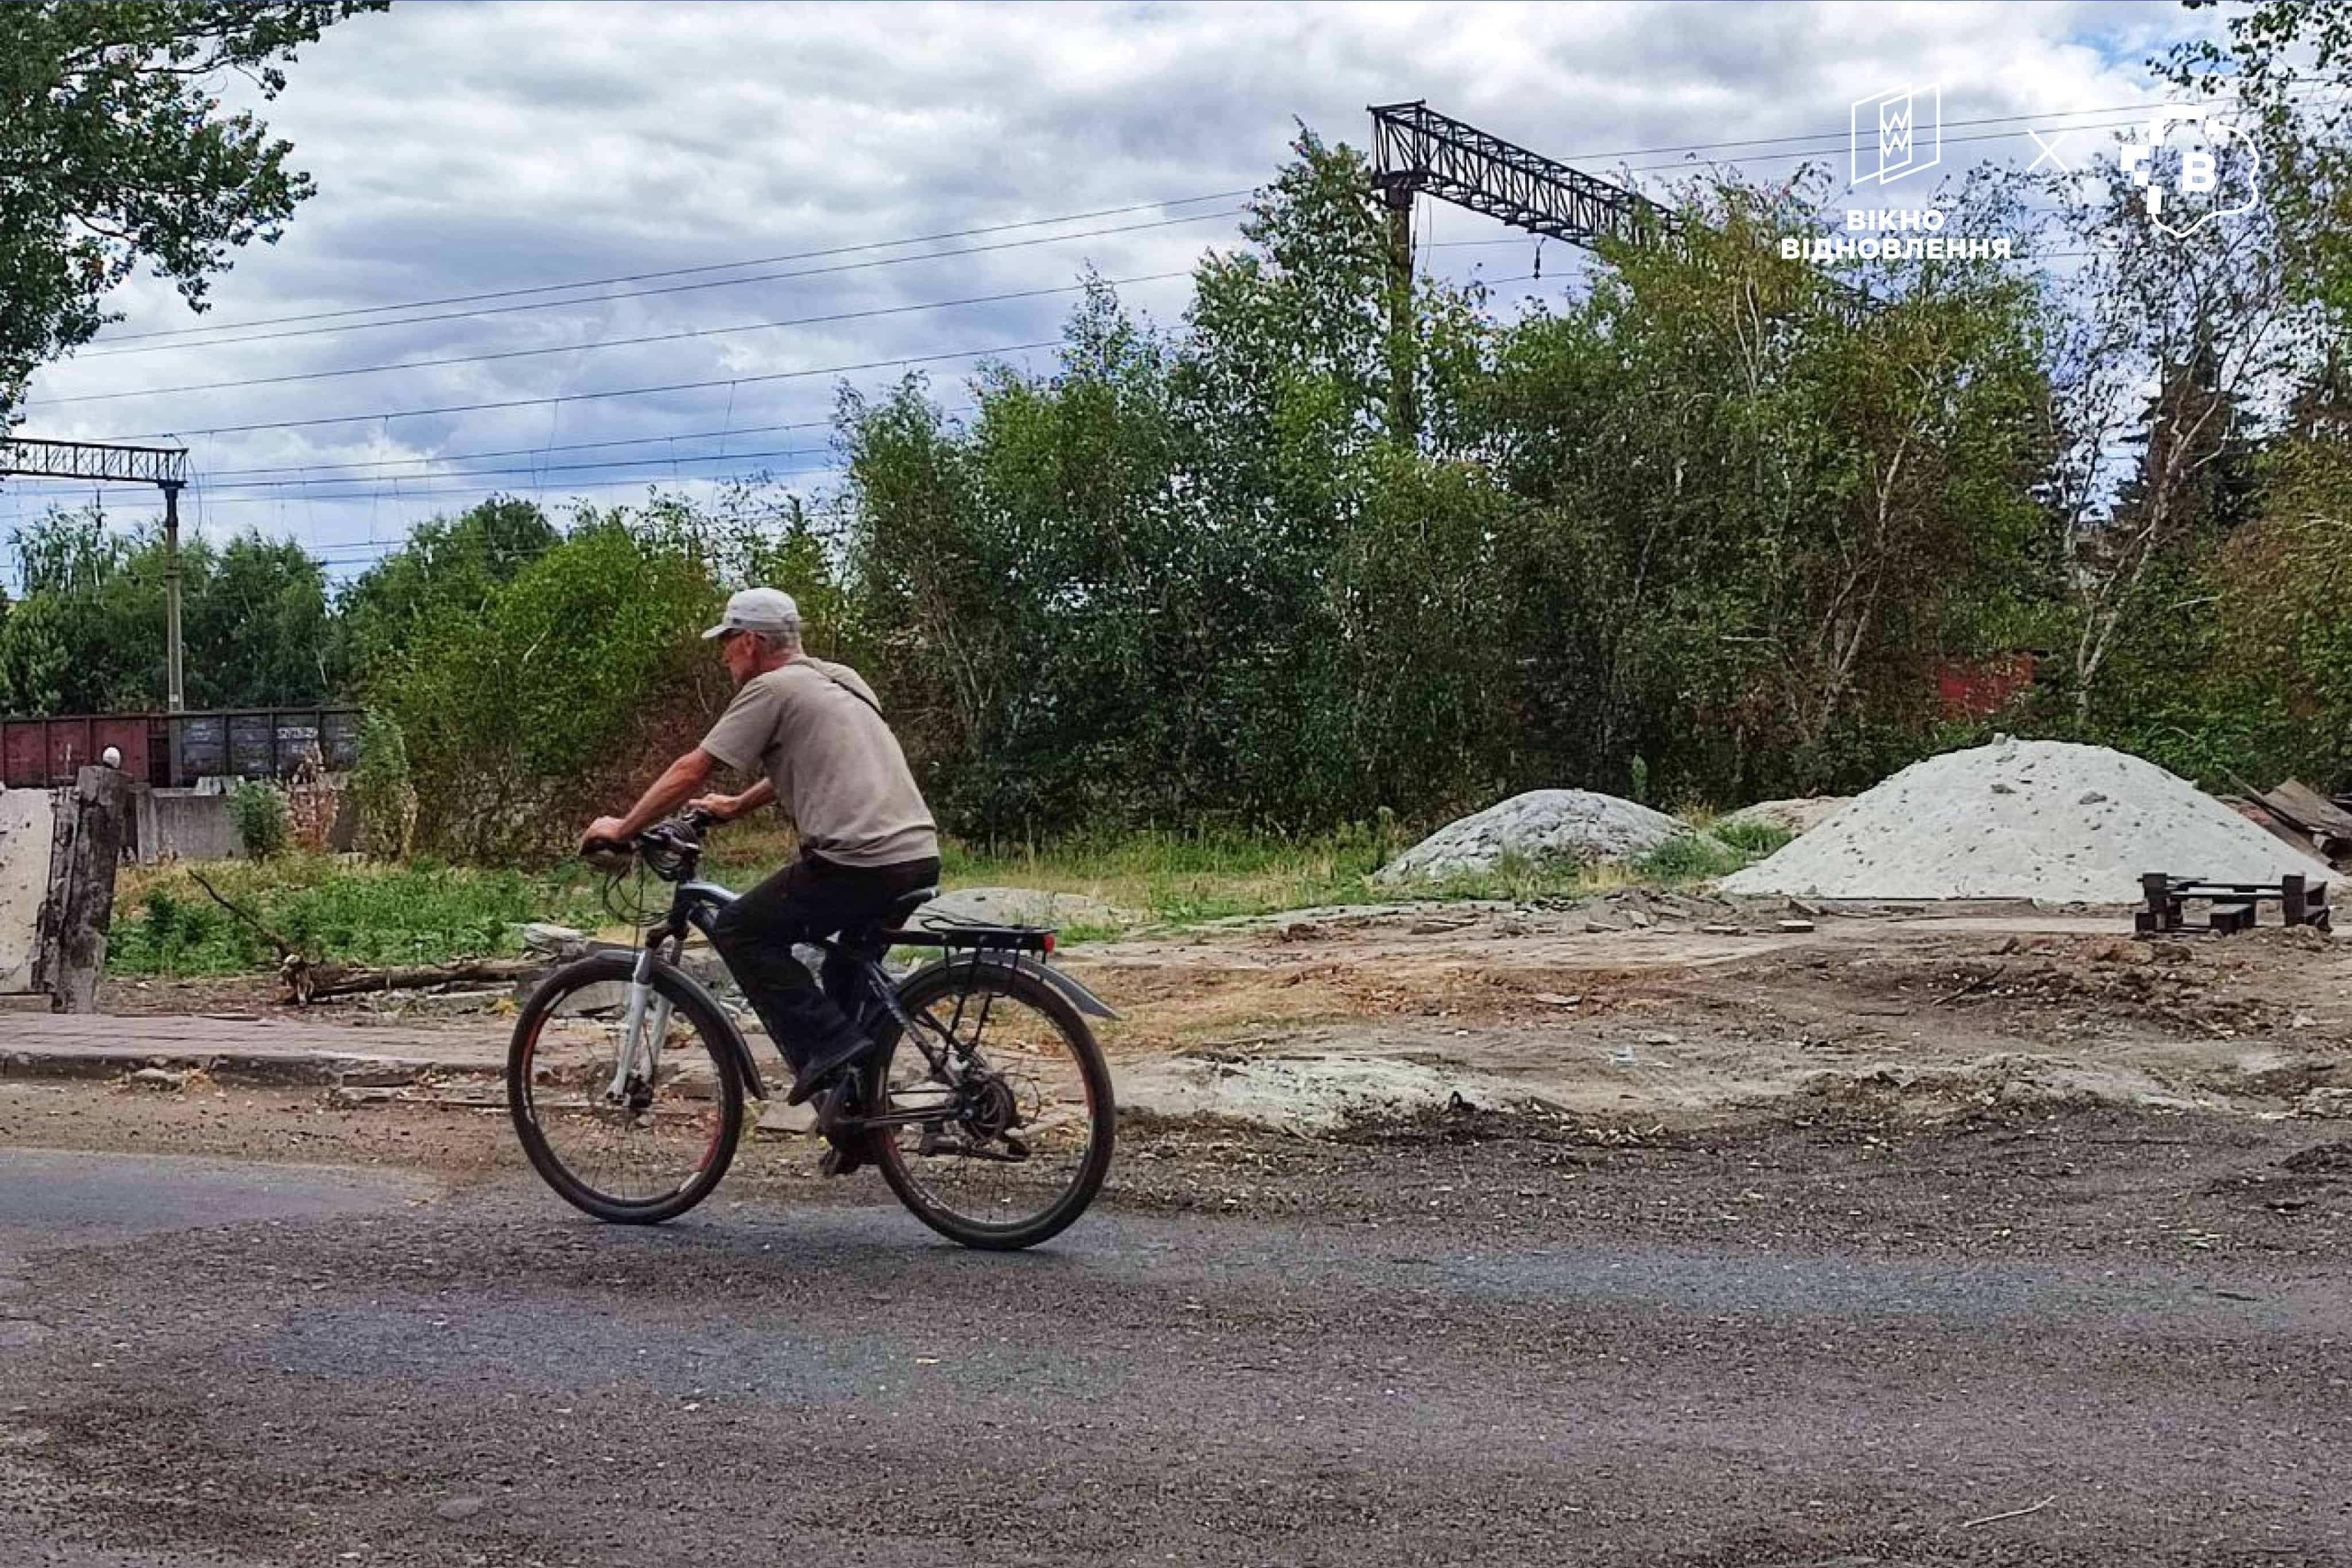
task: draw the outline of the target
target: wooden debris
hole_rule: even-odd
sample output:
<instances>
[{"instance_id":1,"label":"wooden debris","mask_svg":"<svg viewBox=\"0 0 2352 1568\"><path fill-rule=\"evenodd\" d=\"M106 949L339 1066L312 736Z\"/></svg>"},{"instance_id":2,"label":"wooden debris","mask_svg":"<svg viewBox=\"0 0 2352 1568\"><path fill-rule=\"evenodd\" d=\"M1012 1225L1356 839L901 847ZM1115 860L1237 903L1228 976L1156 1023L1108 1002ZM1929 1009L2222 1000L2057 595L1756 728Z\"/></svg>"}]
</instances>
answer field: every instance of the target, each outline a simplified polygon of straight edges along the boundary
<instances>
[{"instance_id":1,"label":"wooden debris","mask_svg":"<svg viewBox=\"0 0 2352 1568\"><path fill-rule=\"evenodd\" d=\"M402 969L373 969L290 963L281 966L281 976L287 978L293 999L299 1003L336 997L392 990L423 988L461 982L509 982L538 973L545 965L532 959L481 959Z\"/></svg>"},{"instance_id":2,"label":"wooden debris","mask_svg":"<svg viewBox=\"0 0 2352 1568\"><path fill-rule=\"evenodd\" d=\"M2309 831L2352 840L2352 814L2297 780L2289 779L2263 796L2265 803L2296 821Z\"/></svg>"}]
</instances>

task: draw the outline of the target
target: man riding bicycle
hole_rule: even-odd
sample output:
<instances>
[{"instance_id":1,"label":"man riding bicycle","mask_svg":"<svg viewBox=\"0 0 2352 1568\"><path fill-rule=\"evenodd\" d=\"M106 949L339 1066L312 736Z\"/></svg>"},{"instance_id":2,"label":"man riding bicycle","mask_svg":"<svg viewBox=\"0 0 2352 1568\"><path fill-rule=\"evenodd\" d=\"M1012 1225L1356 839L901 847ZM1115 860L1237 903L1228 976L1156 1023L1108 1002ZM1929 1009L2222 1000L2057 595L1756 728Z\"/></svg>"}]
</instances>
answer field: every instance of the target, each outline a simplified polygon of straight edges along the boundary
<instances>
[{"instance_id":1,"label":"man riding bicycle","mask_svg":"<svg viewBox=\"0 0 2352 1568\"><path fill-rule=\"evenodd\" d=\"M727 906L710 927L711 940L796 1076L786 1103L798 1105L873 1045L793 954L793 945L879 920L909 893L935 885L940 868L936 826L871 689L854 670L804 653L797 603L782 591L754 587L733 594L719 624L708 630L739 690L699 745L674 761L623 817L599 816L583 833L582 850L628 842L704 789L715 766L763 777L739 795L705 795L690 802L723 822L773 801L793 821L802 844L798 859Z\"/></svg>"}]
</instances>

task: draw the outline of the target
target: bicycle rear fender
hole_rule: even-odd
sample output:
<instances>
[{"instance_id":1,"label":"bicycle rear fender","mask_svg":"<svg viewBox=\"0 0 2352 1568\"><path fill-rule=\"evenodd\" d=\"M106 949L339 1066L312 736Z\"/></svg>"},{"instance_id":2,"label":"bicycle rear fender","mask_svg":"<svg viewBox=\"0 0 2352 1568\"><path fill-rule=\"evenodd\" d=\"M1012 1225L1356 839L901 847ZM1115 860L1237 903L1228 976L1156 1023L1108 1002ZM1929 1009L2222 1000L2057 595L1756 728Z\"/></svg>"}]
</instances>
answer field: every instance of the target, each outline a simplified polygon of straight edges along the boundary
<instances>
[{"instance_id":1,"label":"bicycle rear fender","mask_svg":"<svg viewBox=\"0 0 2352 1568\"><path fill-rule=\"evenodd\" d=\"M1057 967L1033 958L1025 959L1021 955L988 950L959 951L954 956L934 961L916 973L924 975L935 970L968 967L975 963L1001 969L1013 969L1040 977L1085 1015L1114 1020L1121 1016L1080 982ZM912 974L902 984L916 978Z\"/></svg>"}]
</instances>

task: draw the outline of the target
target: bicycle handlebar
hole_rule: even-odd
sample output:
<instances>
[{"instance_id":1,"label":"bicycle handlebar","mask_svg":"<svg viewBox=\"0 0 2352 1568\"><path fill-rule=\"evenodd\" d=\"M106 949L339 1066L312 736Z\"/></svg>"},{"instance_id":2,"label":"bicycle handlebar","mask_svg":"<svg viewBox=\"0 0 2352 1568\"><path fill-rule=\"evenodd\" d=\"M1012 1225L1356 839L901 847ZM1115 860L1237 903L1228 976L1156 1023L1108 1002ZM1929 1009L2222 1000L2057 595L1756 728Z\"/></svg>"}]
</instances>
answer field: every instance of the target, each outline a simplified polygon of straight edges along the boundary
<instances>
[{"instance_id":1,"label":"bicycle handlebar","mask_svg":"<svg viewBox=\"0 0 2352 1568\"><path fill-rule=\"evenodd\" d=\"M623 861L637 856L674 859L683 853L699 852L701 836L719 821L715 813L691 806L651 826L627 842L604 839L585 841L582 849L583 858Z\"/></svg>"}]
</instances>

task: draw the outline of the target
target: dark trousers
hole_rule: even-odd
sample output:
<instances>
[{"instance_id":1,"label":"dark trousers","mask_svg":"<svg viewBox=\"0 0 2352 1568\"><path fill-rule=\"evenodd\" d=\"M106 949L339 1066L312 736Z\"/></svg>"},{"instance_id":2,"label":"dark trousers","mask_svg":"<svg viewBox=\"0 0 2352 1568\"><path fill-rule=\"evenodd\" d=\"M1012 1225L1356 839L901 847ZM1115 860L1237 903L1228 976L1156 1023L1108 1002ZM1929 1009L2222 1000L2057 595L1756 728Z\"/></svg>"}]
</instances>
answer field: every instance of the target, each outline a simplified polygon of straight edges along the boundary
<instances>
[{"instance_id":1,"label":"dark trousers","mask_svg":"<svg viewBox=\"0 0 2352 1568\"><path fill-rule=\"evenodd\" d=\"M805 850L801 857L728 905L711 925L711 940L782 1055L796 1070L814 1054L845 1043L856 1029L834 998L849 996L853 969L838 957L826 958L823 990L792 949L792 945L878 923L905 894L936 885L941 864L936 857L873 868L844 866Z\"/></svg>"}]
</instances>

